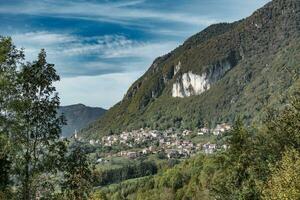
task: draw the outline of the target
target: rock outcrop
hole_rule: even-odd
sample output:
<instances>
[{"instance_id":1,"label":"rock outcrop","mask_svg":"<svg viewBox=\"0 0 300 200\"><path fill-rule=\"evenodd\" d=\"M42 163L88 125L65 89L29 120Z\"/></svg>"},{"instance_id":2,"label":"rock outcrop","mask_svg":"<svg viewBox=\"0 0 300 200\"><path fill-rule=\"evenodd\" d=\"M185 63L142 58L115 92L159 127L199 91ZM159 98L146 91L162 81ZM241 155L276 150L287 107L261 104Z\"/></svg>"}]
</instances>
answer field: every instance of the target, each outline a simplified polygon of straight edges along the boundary
<instances>
[{"instance_id":1,"label":"rock outcrop","mask_svg":"<svg viewBox=\"0 0 300 200\"><path fill-rule=\"evenodd\" d=\"M216 64L212 66L204 73L200 75L195 74L191 71L188 72L177 78L177 81L173 84L172 93L172 97L178 97L182 98L187 97L194 95L199 95L206 91L210 89L211 85L216 82L224 76L226 72L230 70L234 65L236 63L229 63L231 62L226 60L222 62L219 62ZM175 67L174 72L174 74L177 74L180 68L177 66L181 66L181 65L180 61L179 64Z\"/></svg>"},{"instance_id":2,"label":"rock outcrop","mask_svg":"<svg viewBox=\"0 0 300 200\"><path fill-rule=\"evenodd\" d=\"M174 97L179 97L183 98L184 97L188 97L192 95L198 95L202 93L210 88L210 84L206 74L205 73L201 75L193 74L191 71L187 73L184 73L180 79L173 84L172 95Z\"/></svg>"}]
</instances>

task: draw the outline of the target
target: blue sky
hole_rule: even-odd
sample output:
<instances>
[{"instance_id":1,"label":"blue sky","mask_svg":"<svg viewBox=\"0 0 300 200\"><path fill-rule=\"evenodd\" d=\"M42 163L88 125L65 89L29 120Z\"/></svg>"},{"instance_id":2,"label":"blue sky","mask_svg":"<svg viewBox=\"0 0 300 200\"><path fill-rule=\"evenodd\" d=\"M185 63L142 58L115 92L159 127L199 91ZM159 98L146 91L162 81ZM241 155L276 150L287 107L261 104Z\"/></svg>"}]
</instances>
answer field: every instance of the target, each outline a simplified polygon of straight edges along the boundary
<instances>
[{"instance_id":1,"label":"blue sky","mask_svg":"<svg viewBox=\"0 0 300 200\"><path fill-rule=\"evenodd\" d=\"M211 24L221 22L231 22L248 16L254 11L265 4L269 0L0 0L0 34L12 37L17 47L25 48L26 58L33 61L40 49L45 48L48 54L48 61L55 64L57 70L61 77L61 81L56 84L63 105L78 103L83 103L90 106L97 106L108 108L120 101L131 84L146 71L156 57L167 53L182 43L190 36L200 31Z\"/></svg>"}]
</instances>

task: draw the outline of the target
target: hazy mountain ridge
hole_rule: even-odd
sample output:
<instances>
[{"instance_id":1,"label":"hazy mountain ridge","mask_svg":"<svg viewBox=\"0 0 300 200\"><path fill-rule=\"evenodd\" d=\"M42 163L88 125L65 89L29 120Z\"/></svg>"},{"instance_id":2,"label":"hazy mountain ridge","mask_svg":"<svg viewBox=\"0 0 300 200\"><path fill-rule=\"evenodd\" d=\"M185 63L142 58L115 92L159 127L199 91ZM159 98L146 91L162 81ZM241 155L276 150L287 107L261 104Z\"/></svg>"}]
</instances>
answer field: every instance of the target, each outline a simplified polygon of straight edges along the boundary
<instances>
[{"instance_id":1,"label":"hazy mountain ridge","mask_svg":"<svg viewBox=\"0 0 300 200\"><path fill-rule=\"evenodd\" d=\"M101 117L106 111L105 109L96 107L89 107L82 104L74 104L76 105L62 106L60 107L58 113L64 115L67 121L67 125L63 126L62 130L62 134L64 137L68 137L72 135L76 129L78 131L86 127L92 122L93 122Z\"/></svg>"},{"instance_id":2,"label":"hazy mountain ridge","mask_svg":"<svg viewBox=\"0 0 300 200\"><path fill-rule=\"evenodd\" d=\"M292 92L299 82L300 56L300 39L299 35L300 29L300 2L296 0L274 0L255 12L250 17L231 24L224 23L213 25L188 39L185 43L168 54L156 59L147 72L130 87L123 100L110 109L100 120L83 130L87 137L94 137L100 135L120 132L124 129L130 129L143 127L162 128L174 127L191 128L199 126L203 123L232 122L238 115L248 122L254 121L261 118L266 108L272 106L281 106L284 102L285 96ZM172 98L172 90L174 83L180 81L185 73L190 72L197 75L209 74L213 81L210 81L210 88L199 95L193 95L183 98ZM224 67L224 63L229 63L230 67L223 73L215 74ZM175 69L179 62L181 66L179 70ZM195 88L186 88L191 91Z\"/></svg>"}]
</instances>

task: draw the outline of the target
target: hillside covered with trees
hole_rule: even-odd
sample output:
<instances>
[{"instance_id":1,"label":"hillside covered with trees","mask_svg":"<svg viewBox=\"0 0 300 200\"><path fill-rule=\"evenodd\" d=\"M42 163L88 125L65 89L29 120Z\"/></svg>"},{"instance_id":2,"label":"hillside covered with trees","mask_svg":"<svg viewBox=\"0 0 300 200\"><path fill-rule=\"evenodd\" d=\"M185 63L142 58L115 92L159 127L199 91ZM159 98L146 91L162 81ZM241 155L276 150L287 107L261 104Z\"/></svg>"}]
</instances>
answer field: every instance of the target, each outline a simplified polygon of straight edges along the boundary
<instances>
[{"instance_id":1,"label":"hillside covered with trees","mask_svg":"<svg viewBox=\"0 0 300 200\"><path fill-rule=\"evenodd\" d=\"M156 59L146 73L131 86L122 101L114 106L100 119L82 131L83 137L95 139L99 137L113 133L118 134L125 129L129 130L147 127L154 129L167 129L173 127L184 129L195 129L207 124L211 126L224 122L233 123L239 116L248 124L260 122L266 112L267 108L278 108L286 102L287 97L299 79L300 25L300 2L296 0L274 0L255 12L249 17L230 24L225 23L212 25L188 39L180 46L169 53ZM174 97L177 86L177 92L184 98ZM191 84L183 86L184 81ZM199 90L200 85L203 89Z\"/></svg>"}]
</instances>

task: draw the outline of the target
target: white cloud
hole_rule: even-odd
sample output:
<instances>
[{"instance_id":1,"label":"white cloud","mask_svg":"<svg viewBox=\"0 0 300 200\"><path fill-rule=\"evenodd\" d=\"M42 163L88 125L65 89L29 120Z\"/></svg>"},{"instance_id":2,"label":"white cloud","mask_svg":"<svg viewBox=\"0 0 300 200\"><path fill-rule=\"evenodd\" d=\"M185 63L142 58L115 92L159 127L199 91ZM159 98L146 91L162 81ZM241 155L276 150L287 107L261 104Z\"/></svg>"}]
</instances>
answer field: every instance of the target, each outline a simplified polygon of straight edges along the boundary
<instances>
[{"instance_id":1,"label":"white cloud","mask_svg":"<svg viewBox=\"0 0 300 200\"><path fill-rule=\"evenodd\" d=\"M167 42L142 43L140 43L136 45L122 46L121 47L116 49L112 48L113 49L107 49L107 51L105 51L104 57L107 58L115 58L130 57L134 57L147 58L154 59L155 57L163 55L167 53L171 50L175 48L178 44L177 42L171 42L166 41Z\"/></svg>"},{"instance_id":2,"label":"white cloud","mask_svg":"<svg viewBox=\"0 0 300 200\"><path fill-rule=\"evenodd\" d=\"M114 50L121 48L124 48L133 46L137 46L141 44L141 43L129 39L123 36L117 35L105 35L105 36L86 38L78 38L76 42L73 42L67 45L69 46L66 48L61 49L63 54L70 56L82 55L99 54L107 54L104 52Z\"/></svg>"},{"instance_id":3,"label":"white cloud","mask_svg":"<svg viewBox=\"0 0 300 200\"><path fill-rule=\"evenodd\" d=\"M133 72L131 73L120 73L89 77L91 76L64 78L59 82L55 84L61 98L61 105L67 105L81 103L91 106L100 106L104 108L109 108L120 100L122 96L126 93L127 88L140 76L142 72Z\"/></svg>"},{"instance_id":4,"label":"white cloud","mask_svg":"<svg viewBox=\"0 0 300 200\"><path fill-rule=\"evenodd\" d=\"M18 48L24 48L25 50L26 58L30 61L36 59L37 55L40 50L40 49L45 48L47 51L48 55L51 59L55 60L56 57L61 55L60 48L65 44L69 44L77 41L79 39L74 36L67 34L52 33L47 31L41 31L37 32L33 32L21 33L11 35L12 38L14 43L15 43Z\"/></svg>"},{"instance_id":5,"label":"white cloud","mask_svg":"<svg viewBox=\"0 0 300 200\"><path fill-rule=\"evenodd\" d=\"M30 61L36 59L37 55L41 48L45 48L48 56L48 61L56 64L57 67L62 76L96 75L129 71L140 70L145 70L156 57L167 53L179 44L171 41L143 42L129 39L124 36L116 35L109 35L94 37L82 37L69 34L61 34L42 31L40 32L30 32L22 34L18 34L12 35L13 40L18 47L24 47L25 49L26 58ZM85 57L89 57L94 57L92 62Z\"/></svg>"},{"instance_id":6,"label":"white cloud","mask_svg":"<svg viewBox=\"0 0 300 200\"><path fill-rule=\"evenodd\" d=\"M0 13L6 13L15 10L15 14L42 15L46 15L70 18L79 18L91 20L107 21L111 22L120 23L128 23L137 25L141 25L145 23L138 22L138 20L148 19L162 21L166 21L178 23L189 24L200 26L207 26L220 20L213 19L207 16L195 15L183 12L176 11L170 11L166 10L162 11L144 8L136 8L131 6L142 3L144 1L135 1L111 3L95 3L78 1L76 2L66 1L62 1L58 3L55 1L32 1L19 5L20 8L16 8L17 6L8 5L4 5L0 7Z\"/></svg>"},{"instance_id":7,"label":"white cloud","mask_svg":"<svg viewBox=\"0 0 300 200\"><path fill-rule=\"evenodd\" d=\"M133 1L129 0L125 2L124 1L120 2L111 3L111 2L107 1L107 3L109 2L109 4L113 7L123 7L132 6L144 3L146 1L144 0L137 0Z\"/></svg>"},{"instance_id":8,"label":"white cloud","mask_svg":"<svg viewBox=\"0 0 300 200\"><path fill-rule=\"evenodd\" d=\"M66 34L62 34L52 33L45 31L41 31L39 32L31 32L20 34L13 35L15 43L16 42L20 42L22 41L25 45L32 44L42 46L47 45L51 45L63 43L67 43L76 41L76 37Z\"/></svg>"},{"instance_id":9,"label":"white cloud","mask_svg":"<svg viewBox=\"0 0 300 200\"><path fill-rule=\"evenodd\" d=\"M122 98L128 88L150 65L154 58L170 51L178 45L176 42L138 42L119 35L110 35L95 37L89 37L85 38L68 34L64 34L42 31L40 32L31 32L12 35L14 41L18 47L24 47L27 59L31 60L35 59L40 48L45 48L48 55L48 61L56 64L58 71L63 73L61 81L56 84L63 105L82 103L92 106L102 106L105 108L109 108ZM76 58L81 57L90 56L95 54L96 60L90 61L91 60L76 61ZM138 60L128 60L127 57L133 57ZM116 63L112 62L115 58L121 60ZM103 61L103 59L108 60L108 62Z\"/></svg>"}]
</instances>

